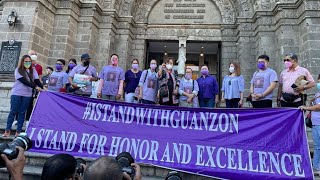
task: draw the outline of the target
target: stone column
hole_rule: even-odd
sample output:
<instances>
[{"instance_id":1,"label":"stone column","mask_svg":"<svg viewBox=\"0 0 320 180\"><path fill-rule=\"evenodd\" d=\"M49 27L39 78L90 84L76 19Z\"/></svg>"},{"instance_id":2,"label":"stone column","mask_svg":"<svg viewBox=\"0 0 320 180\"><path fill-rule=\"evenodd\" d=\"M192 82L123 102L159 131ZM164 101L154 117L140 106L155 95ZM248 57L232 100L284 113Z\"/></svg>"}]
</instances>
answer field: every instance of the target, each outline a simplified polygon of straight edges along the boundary
<instances>
[{"instance_id":1,"label":"stone column","mask_svg":"<svg viewBox=\"0 0 320 180\"><path fill-rule=\"evenodd\" d=\"M78 22L77 19L79 18L80 10L79 4L76 3L76 1L71 1L63 0L58 4L54 21L55 26L53 30L49 56L48 59L49 64L54 64L57 59L61 58L67 61L72 58L74 58L74 52ZM86 37L81 37L84 39Z\"/></svg>"},{"instance_id":2,"label":"stone column","mask_svg":"<svg viewBox=\"0 0 320 180\"><path fill-rule=\"evenodd\" d=\"M98 41L99 31L99 23L97 19L101 19L101 11L100 6L98 6L96 1L91 1L93 2L89 2L82 4L79 17L77 27L76 25L77 32L75 40L74 52L73 53L75 58L79 61L83 53L89 53L92 58L92 64L95 66L99 65L96 59L96 54ZM98 72L100 69L97 67Z\"/></svg>"}]
</instances>

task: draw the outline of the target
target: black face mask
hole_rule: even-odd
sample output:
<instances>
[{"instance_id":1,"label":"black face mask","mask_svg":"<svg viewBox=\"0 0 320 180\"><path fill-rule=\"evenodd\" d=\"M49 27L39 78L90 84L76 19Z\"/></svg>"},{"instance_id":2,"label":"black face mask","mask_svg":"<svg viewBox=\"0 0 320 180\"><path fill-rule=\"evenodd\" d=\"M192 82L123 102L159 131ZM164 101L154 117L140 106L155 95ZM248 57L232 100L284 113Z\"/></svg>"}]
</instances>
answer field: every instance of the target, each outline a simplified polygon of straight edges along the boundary
<instances>
[{"instance_id":1,"label":"black face mask","mask_svg":"<svg viewBox=\"0 0 320 180\"><path fill-rule=\"evenodd\" d=\"M84 66L88 66L90 63L90 61L89 60L85 60L83 63Z\"/></svg>"}]
</instances>

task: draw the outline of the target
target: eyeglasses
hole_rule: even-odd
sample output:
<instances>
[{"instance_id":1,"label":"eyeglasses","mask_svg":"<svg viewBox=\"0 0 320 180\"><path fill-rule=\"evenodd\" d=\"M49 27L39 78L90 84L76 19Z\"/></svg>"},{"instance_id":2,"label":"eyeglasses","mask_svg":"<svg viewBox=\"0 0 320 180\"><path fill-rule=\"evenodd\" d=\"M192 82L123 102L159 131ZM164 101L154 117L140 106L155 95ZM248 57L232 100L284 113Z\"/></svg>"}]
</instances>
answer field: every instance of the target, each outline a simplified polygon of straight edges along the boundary
<instances>
[{"instance_id":1,"label":"eyeglasses","mask_svg":"<svg viewBox=\"0 0 320 180\"><path fill-rule=\"evenodd\" d=\"M283 62L290 62L292 60L288 59L284 59Z\"/></svg>"}]
</instances>

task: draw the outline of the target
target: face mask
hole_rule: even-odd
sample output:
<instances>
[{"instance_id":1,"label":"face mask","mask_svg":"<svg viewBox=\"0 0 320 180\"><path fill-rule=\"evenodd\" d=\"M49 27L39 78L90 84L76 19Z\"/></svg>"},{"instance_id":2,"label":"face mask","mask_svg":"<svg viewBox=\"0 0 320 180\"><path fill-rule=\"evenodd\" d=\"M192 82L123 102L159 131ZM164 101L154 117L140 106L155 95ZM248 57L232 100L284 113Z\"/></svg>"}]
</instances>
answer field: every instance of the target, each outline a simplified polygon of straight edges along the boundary
<instances>
[{"instance_id":1,"label":"face mask","mask_svg":"<svg viewBox=\"0 0 320 180\"><path fill-rule=\"evenodd\" d=\"M36 61L37 59L37 55L30 55L31 60L32 60Z\"/></svg>"},{"instance_id":2,"label":"face mask","mask_svg":"<svg viewBox=\"0 0 320 180\"><path fill-rule=\"evenodd\" d=\"M202 75L208 75L209 71L205 69L203 70L201 70Z\"/></svg>"},{"instance_id":3,"label":"face mask","mask_svg":"<svg viewBox=\"0 0 320 180\"><path fill-rule=\"evenodd\" d=\"M320 83L317 83L317 87L320 91Z\"/></svg>"},{"instance_id":4,"label":"face mask","mask_svg":"<svg viewBox=\"0 0 320 180\"><path fill-rule=\"evenodd\" d=\"M31 67L31 62L24 62L24 66L27 70L28 69Z\"/></svg>"},{"instance_id":5,"label":"face mask","mask_svg":"<svg viewBox=\"0 0 320 180\"><path fill-rule=\"evenodd\" d=\"M266 65L265 67L265 63L259 62L261 63L258 63L257 67L260 69L265 69Z\"/></svg>"},{"instance_id":6,"label":"face mask","mask_svg":"<svg viewBox=\"0 0 320 180\"><path fill-rule=\"evenodd\" d=\"M190 80L192 76L191 74L186 74L185 77L186 80Z\"/></svg>"},{"instance_id":7,"label":"face mask","mask_svg":"<svg viewBox=\"0 0 320 180\"><path fill-rule=\"evenodd\" d=\"M71 69L72 69L77 65L75 64L70 64L67 66Z\"/></svg>"},{"instance_id":8,"label":"face mask","mask_svg":"<svg viewBox=\"0 0 320 180\"><path fill-rule=\"evenodd\" d=\"M56 64L55 66L56 70L61 71L63 68L61 64Z\"/></svg>"},{"instance_id":9,"label":"face mask","mask_svg":"<svg viewBox=\"0 0 320 180\"><path fill-rule=\"evenodd\" d=\"M291 66L292 68L292 62L288 61L284 61L286 62L284 63L286 68L289 69Z\"/></svg>"},{"instance_id":10,"label":"face mask","mask_svg":"<svg viewBox=\"0 0 320 180\"><path fill-rule=\"evenodd\" d=\"M90 63L90 61L89 60L85 60L83 63L84 66L88 66Z\"/></svg>"},{"instance_id":11,"label":"face mask","mask_svg":"<svg viewBox=\"0 0 320 180\"><path fill-rule=\"evenodd\" d=\"M231 73L235 72L235 68L233 67L229 67L229 72Z\"/></svg>"},{"instance_id":12,"label":"face mask","mask_svg":"<svg viewBox=\"0 0 320 180\"><path fill-rule=\"evenodd\" d=\"M138 70L139 65L137 64L132 64L132 68L136 70L137 68Z\"/></svg>"},{"instance_id":13,"label":"face mask","mask_svg":"<svg viewBox=\"0 0 320 180\"><path fill-rule=\"evenodd\" d=\"M155 70L157 66L156 64L151 64L150 67L152 70Z\"/></svg>"},{"instance_id":14,"label":"face mask","mask_svg":"<svg viewBox=\"0 0 320 180\"><path fill-rule=\"evenodd\" d=\"M167 64L166 67L168 70L171 70L173 66L171 64Z\"/></svg>"},{"instance_id":15,"label":"face mask","mask_svg":"<svg viewBox=\"0 0 320 180\"><path fill-rule=\"evenodd\" d=\"M112 61L112 65L118 65L118 61L119 60L115 59Z\"/></svg>"}]
</instances>

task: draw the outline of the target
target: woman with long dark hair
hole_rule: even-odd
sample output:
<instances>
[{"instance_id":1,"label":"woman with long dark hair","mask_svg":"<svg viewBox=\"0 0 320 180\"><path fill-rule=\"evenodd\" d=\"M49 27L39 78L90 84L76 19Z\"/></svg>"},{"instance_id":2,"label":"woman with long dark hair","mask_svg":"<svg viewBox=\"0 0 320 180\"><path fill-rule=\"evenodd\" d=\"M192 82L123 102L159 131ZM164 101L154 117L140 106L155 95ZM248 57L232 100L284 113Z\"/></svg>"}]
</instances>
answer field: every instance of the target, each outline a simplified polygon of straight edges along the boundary
<instances>
[{"instance_id":1,"label":"woman with long dark hair","mask_svg":"<svg viewBox=\"0 0 320 180\"><path fill-rule=\"evenodd\" d=\"M76 59L70 59L68 65L68 67L66 73L69 74L76 65L77 67L77 63Z\"/></svg>"},{"instance_id":2,"label":"woman with long dark hair","mask_svg":"<svg viewBox=\"0 0 320 180\"><path fill-rule=\"evenodd\" d=\"M18 114L18 125L17 130L15 135L18 136L22 129L25 117L26 111L32 99L33 94L35 90L40 91L43 87L40 81L39 82L39 77L36 70L31 66L31 59L29 55L24 55L21 59L18 66L15 70L15 82L12 88L11 93L11 105L10 110L7 121L7 126L3 137L7 137L10 136L10 133L14 119L16 114Z\"/></svg>"}]
</instances>

